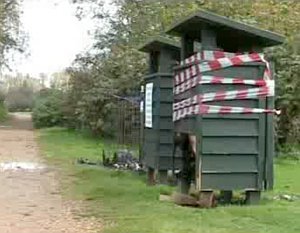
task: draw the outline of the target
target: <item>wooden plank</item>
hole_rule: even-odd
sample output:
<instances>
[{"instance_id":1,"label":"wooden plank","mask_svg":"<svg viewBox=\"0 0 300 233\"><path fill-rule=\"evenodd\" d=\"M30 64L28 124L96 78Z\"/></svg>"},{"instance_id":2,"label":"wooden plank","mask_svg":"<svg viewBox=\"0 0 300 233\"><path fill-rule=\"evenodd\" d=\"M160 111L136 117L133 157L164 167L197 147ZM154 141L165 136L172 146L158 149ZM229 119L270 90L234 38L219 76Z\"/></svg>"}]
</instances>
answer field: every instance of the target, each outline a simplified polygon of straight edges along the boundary
<instances>
[{"instance_id":1,"label":"wooden plank","mask_svg":"<svg viewBox=\"0 0 300 233\"><path fill-rule=\"evenodd\" d=\"M269 190L274 188L273 187L274 179L273 160L275 151L274 138L274 116L270 114L266 117L266 146L265 157L266 155L265 170L265 177L266 183L265 188ZM267 108L273 109L275 106L273 97L268 97L267 102Z\"/></svg>"},{"instance_id":2,"label":"wooden plank","mask_svg":"<svg viewBox=\"0 0 300 233\"><path fill-rule=\"evenodd\" d=\"M265 151L266 135L266 131L265 133L266 127L265 128L266 118L266 114L260 114L259 125L258 147L259 154L258 159L258 165L259 173L257 179L258 177L258 185L257 189L260 190L263 188L264 176L265 165L266 161L265 156ZM258 100L259 104L259 108L265 108L266 104L266 98L261 98Z\"/></svg>"},{"instance_id":3,"label":"wooden plank","mask_svg":"<svg viewBox=\"0 0 300 233\"><path fill-rule=\"evenodd\" d=\"M203 125L202 123L203 131L203 136L258 136L258 122L257 120L249 119L203 119Z\"/></svg>"},{"instance_id":4,"label":"wooden plank","mask_svg":"<svg viewBox=\"0 0 300 233\"><path fill-rule=\"evenodd\" d=\"M159 169L164 170L172 170L173 168L173 158L170 156L164 156L160 155L159 160ZM174 159L174 168L175 170L180 169L181 171L182 167L182 157L180 157L176 156Z\"/></svg>"},{"instance_id":5,"label":"wooden plank","mask_svg":"<svg viewBox=\"0 0 300 233\"><path fill-rule=\"evenodd\" d=\"M231 155L227 156L221 155L212 155L204 154L206 155L202 155L202 171L203 173L212 172L230 172L234 173L249 172L257 172L258 168L257 164L258 156L256 155Z\"/></svg>"},{"instance_id":6,"label":"wooden plank","mask_svg":"<svg viewBox=\"0 0 300 233\"><path fill-rule=\"evenodd\" d=\"M160 102L163 103L168 103L172 105L173 103L173 88L161 88L160 93Z\"/></svg>"},{"instance_id":7,"label":"wooden plank","mask_svg":"<svg viewBox=\"0 0 300 233\"><path fill-rule=\"evenodd\" d=\"M261 114L207 114L202 116L204 117L202 118L207 119L216 119L214 118L221 119L259 119L259 115Z\"/></svg>"},{"instance_id":8,"label":"wooden plank","mask_svg":"<svg viewBox=\"0 0 300 233\"><path fill-rule=\"evenodd\" d=\"M164 144L168 143L169 144L173 144L174 142L174 135L173 130L160 130L159 133L159 139L160 143Z\"/></svg>"},{"instance_id":9,"label":"wooden plank","mask_svg":"<svg viewBox=\"0 0 300 233\"><path fill-rule=\"evenodd\" d=\"M208 189L229 190L236 190L251 189L255 189L257 186L257 174L253 173L234 173L232 174L228 173L228 174L221 173L219 174L202 174L202 189Z\"/></svg>"},{"instance_id":10,"label":"wooden plank","mask_svg":"<svg viewBox=\"0 0 300 233\"><path fill-rule=\"evenodd\" d=\"M264 67L266 66L265 63L261 62L257 62L251 63L250 62L245 64L237 66L227 67L223 69L216 70L203 73L203 74L208 75L213 75L225 77L240 77L244 79L252 79L254 80L262 78L262 76L260 76L260 67Z\"/></svg>"},{"instance_id":11,"label":"wooden plank","mask_svg":"<svg viewBox=\"0 0 300 233\"><path fill-rule=\"evenodd\" d=\"M170 88L173 89L173 74L169 73L171 74L168 76L159 76L159 84L161 89L166 89Z\"/></svg>"},{"instance_id":12,"label":"wooden plank","mask_svg":"<svg viewBox=\"0 0 300 233\"><path fill-rule=\"evenodd\" d=\"M256 137L203 137L202 140L203 150L202 148L202 153L211 154L222 154L224 155L229 154L227 155L234 154L257 154L258 152L258 138Z\"/></svg>"},{"instance_id":13,"label":"wooden plank","mask_svg":"<svg viewBox=\"0 0 300 233\"><path fill-rule=\"evenodd\" d=\"M173 116L173 108L172 104L166 104L162 103L159 108L159 115L162 116Z\"/></svg>"}]
</instances>

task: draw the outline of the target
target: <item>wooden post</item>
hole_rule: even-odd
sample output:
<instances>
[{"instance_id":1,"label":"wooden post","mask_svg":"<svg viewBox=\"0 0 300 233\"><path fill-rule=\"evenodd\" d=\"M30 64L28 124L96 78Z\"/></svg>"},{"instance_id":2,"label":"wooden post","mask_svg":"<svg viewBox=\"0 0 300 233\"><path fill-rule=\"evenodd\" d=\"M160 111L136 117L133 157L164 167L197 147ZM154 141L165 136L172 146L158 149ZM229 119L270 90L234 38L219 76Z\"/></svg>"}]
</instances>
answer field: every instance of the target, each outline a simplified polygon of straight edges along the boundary
<instances>
[{"instance_id":1,"label":"wooden post","mask_svg":"<svg viewBox=\"0 0 300 233\"><path fill-rule=\"evenodd\" d=\"M217 41L216 30L209 28L211 27L206 26L205 25L201 31L201 42L202 50L216 50L217 48Z\"/></svg>"},{"instance_id":2,"label":"wooden post","mask_svg":"<svg viewBox=\"0 0 300 233\"><path fill-rule=\"evenodd\" d=\"M149 185L151 186L156 184L156 182L155 169L148 167L147 174L148 181L148 185Z\"/></svg>"},{"instance_id":3,"label":"wooden post","mask_svg":"<svg viewBox=\"0 0 300 233\"><path fill-rule=\"evenodd\" d=\"M259 204L261 195L261 191L257 190L246 190L246 199L245 201L247 205L254 205Z\"/></svg>"},{"instance_id":4,"label":"wooden post","mask_svg":"<svg viewBox=\"0 0 300 233\"><path fill-rule=\"evenodd\" d=\"M232 190L222 190L221 192L221 196L223 200L224 203L226 204L230 204L232 199L233 194Z\"/></svg>"},{"instance_id":5,"label":"wooden post","mask_svg":"<svg viewBox=\"0 0 300 233\"><path fill-rule=\"evenodd\" d=\"M180 180L180 192L186 195L189 191L191 179L190 174L190 161L188 149L186 146L186 148L182 147L182 170ZM194 41L186 35L183 35L181 39L181 44L182 48L181 49L181 60L183 60L187 58L193 54L194 50ZM181 137L186 137L182 143L187 144L188 140L187 134Z\"/></svg>"},{"instance_id":6,"label":"wooden post","mask_svg":"<svg viewBox=\"0 0 300 233\"><path fill-rule=\"evenodd\" d=\"M158 174L159 178L159 183L162 184L167 184L165 185L169 184L168 177L168 171L166 170L159 170Z\"/></svg>"}]
</instances>

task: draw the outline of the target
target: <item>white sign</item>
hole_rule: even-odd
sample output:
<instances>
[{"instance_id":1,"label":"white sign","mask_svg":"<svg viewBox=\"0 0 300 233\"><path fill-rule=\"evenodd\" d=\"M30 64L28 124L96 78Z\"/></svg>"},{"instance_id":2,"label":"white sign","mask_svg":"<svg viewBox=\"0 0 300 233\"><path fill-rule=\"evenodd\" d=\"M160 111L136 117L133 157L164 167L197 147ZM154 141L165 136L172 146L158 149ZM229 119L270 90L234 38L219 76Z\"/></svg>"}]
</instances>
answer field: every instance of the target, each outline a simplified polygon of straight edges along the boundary
<instances>
[{"instance_id":1,"label":"white sign","mask_svg":"<svg viewBox=\"0 0 300 233\"><path fill-rule=\"evenodd\" d=\"M144 101L141 101L140 104L140 112L142 113L144 110Z\"/></svg>"},{"instance_id":2,"label":"white sign","mask_svg":"<svg viewBox=\"0 0 300 233\"><path fill-rule=\"evenodd\" d=\"M150 128L152 128L152 103L153 87L153 83L148 83L146 84L145 93L145 127Z\"/></svg>"}]
</instances>

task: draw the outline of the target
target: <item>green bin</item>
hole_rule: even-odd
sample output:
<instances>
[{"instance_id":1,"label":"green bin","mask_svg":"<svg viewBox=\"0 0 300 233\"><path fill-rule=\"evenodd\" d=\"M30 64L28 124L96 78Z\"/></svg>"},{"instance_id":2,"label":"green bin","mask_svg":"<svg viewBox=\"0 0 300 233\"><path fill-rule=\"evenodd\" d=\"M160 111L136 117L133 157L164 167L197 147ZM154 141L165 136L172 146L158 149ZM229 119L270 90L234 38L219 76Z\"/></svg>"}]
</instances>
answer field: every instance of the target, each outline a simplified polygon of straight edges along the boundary
<instances>
[{"instance_id":1,"label":"green bin","mask_svg":"<svg viewBox=\"0 0 300 233\"><path fill-rule=\"evenodd\" d=\"M256 203L259 199L261 190L272 189L273 185L274 128L273 123L274 114L265 112L274 108L274 96L268 96L254 92L254 88L267 88L269 94L272 81L264 81L268 77L269 64L263 59L255 58L261 55L263 48L281 44L285 40L282 36L275 33L263 30L205 11L201 11L176 23L168 30L170 34L181 37L181 64L175 68L175 90L174 101L176 105L174 112L175 116L174 122L175 132L183 134L196 136L195 177L189 176L187 161L187 152L183 150L183 173L181 185L181 191L187 193L191 183L194 182L199 192L211 192L215 190L220 190L231 196L232 190L245 190L248 203ZM245 90L253 94L242 94ZM256 112L266 110L260 114ZM201 48L196 51L196 47ZM225 66L229 63L233 65Z\"/></svg>"},{"instance_id":2,"label":"green bin","mask_svg":"<svg viewBox=\"0 0 300 233\"><path fill-rule=\"evenodd\" d=\"M142 147L143 161L148 170L148 177L150 182L152 183L157 181L161 183L168 183L167 178L167 171L181 168L180 167L180 163L182 159L174 154L174 124L172 119L173 109L172 111L173 101L173 68L180 59L180 48L174 41L161 37L157 37L152 39L140 48L140 50L149 54L149 74L144 77L144 95L143 120L144 124L142 138Z\"/></svg>"}]
</instances>

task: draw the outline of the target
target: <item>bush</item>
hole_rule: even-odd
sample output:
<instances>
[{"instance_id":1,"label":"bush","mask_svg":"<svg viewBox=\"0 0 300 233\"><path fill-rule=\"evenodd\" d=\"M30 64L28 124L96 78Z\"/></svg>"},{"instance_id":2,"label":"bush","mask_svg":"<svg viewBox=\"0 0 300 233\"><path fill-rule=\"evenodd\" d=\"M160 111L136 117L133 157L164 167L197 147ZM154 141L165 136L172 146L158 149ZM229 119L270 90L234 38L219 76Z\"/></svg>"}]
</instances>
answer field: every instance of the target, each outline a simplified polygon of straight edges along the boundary
<instances>
[{"instance_id":1,"label":"bush","mask_svg":"<svg viewBox=\"0 0 300 233\"><path fill-rule=\"evenodd\" d=\"M18 87L13 87L9 89L7 94L5 102L9 111L11 112L22 111L31 111L32 107L33 107L34 93L32 87L22 86Z\"/></svg>"},{"instance_id":2,"label":"bush","mask_svg":"<svg viewBox=\"0 0 300 233\"><path fill-rule=\"evenodd\" d=\"M64 94L62 91L53 89L44 89L37 95L34 104L32 116L34 125L37 128L49 127L58 126L63 126L64 124L63 104Z\"/></svg>"},{"instance_id":3,"label":"bush","mask_svg":"<svg viewBox=\"0 0 300 233\"><path fill-rule=\"evenodd\" d=\"M299 144L284 144L286 145L282 145L279 147L278 156L276 157L287 158L296 160L300 160L300 148Z\"/></svg>"},{"instance_id":4,"label":"bush","mask_svg":"<svg viewBox=\"0 0 300 233\"><path fill-rule=\"evenodd\" d=\"M3 102L0 101L0 122L6 119L7 117L7 111L5 107Z\"/></svg>"}]
</instances>

